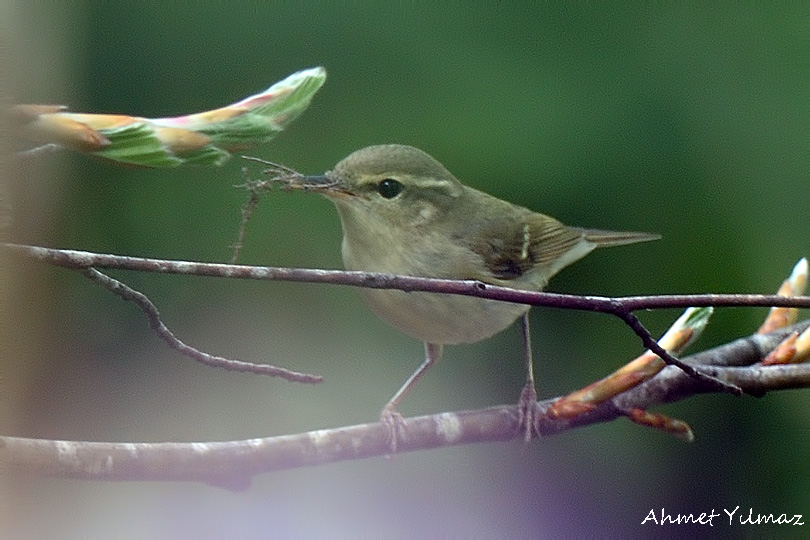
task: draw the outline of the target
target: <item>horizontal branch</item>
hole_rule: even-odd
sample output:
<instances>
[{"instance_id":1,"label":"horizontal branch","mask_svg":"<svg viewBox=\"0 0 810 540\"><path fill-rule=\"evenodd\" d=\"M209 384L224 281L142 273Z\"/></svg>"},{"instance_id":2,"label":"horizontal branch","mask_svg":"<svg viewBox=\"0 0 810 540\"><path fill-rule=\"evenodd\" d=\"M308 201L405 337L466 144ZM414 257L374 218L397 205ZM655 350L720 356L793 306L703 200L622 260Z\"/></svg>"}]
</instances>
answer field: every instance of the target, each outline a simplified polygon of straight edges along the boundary
<instances>
[{"instance_id":1,"label":"horizontal branch","mask_svg":"<svg viewBox=\"0 0 810 540\"><path fill-rule=\"evenodd\" d=\"M719 390L737 395L743 392L740 388L707 375L678 360L660 346L633 312L642 309L702 307L810 307L810 297L798 296L735 294L669 295L659 296L609 297L574 295L520 290L488 284L474 280L451 280L355 271L308 269L193 262L124 256L5 243L1 247L52 264L76 270L99 268L215 277L338 284L370 288L433 292L464 295L530 305L606 313L622 319L641 340L645 347L660 357L666 364L676 366L692 377Z\"/></svg>"},{"instance_id":2,"label":"horizontal branch","mask_svg":"<svg viewBox=\"0 0 810 540\"><path fill-rule=\"evenodd\" d=\"M282 436L223 442L187 443L119 443L47 440L0 436L0 461L17 474L110 481L197 481L234 490L247 488L253 476L279 470L387 455L390 451L387 428L379 422ZM737 385L748 393L762 396L768 391L810 387L810 365L754 366L787 335L810 326L810 320L764 335L753 335L688 357L683 360L728 383ZM499 406L474 411L450 412L405 419L404 437L399 440L398 451L405 452L474 443L503 441L522 438L516 406ZM615 420L634 408L645 409L659 404L678 401L697 394L712 392L704 383L669 366L651 380L572 420L561 420L547 413L556 398L539 402L541 415L537 426L540 436L550 436L581 426Z\"/></svg>"},{"instance_id":3,"label":"horizontal branch","mask_svg":"<svg viewBox=\"0 0 810 540\"><path fill-rule=\"evenodd\" d=\"M472 296L537 306L616 314L624 311L631 312L639 310L697 307L785 307L810 308L810 296L787 297L776 295L750 294L705 294L611 297L526 291L488 284L474 280L457 280L428 278L369 272L240 265L183 261L104 254L85 251L57 249L17 244L3 243L0 247L53 265L79 270L91 267L168 274L244 279L335 284L359 287L434 292Z\"/></svg>"}]
</instances>

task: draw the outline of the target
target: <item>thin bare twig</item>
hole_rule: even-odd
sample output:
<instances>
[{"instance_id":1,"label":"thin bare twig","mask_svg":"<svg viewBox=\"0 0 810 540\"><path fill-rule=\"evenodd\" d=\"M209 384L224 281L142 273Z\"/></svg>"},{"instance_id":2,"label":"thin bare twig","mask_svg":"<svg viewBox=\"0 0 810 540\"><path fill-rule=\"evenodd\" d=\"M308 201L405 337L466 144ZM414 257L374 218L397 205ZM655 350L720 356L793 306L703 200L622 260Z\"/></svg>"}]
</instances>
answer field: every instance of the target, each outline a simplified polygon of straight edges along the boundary
<instances>
[{"instance_id":1,"label":"thin bare twig","mask_svg":"<svg viewBox=\"0 0 810 540\"><path fill-rule=\"evenodd\" d=\"M258 364L211 355L198 350L180 341L162 321L155 305L143 294L91 267L80 271L87 278L125 300L132 302L146 314L150 326L170 347L184 355L209 366L220 368L230 371L243 372L279 377L292 382L312 384L322 382L323 378L319 376L296 372L283 368L266 364Z\"/></svg>"},{"instance_id":2,"label":"thin bare twig","mask_svg":"<svg viewBox=\"0 0 810 540\"><path fill-rule=\"evenodd\" d=\"M147 258L117 255L7 243L0 243L0 248L57 266L77 270L91 267L168 274L243 279L321 283L383 289L397 289L405 291L422 291L464 295L537 306L614 314L620 310L633 311L652 309L672 309L692 307L787 307L810 308L810 296L786 296L758 294L704 294L610 297L527 291L492 285L473 280L456 280L403 276L372 272L237 265Z\"/></svg>"},{"instance_id":3,"label":"thin bare twig","mask_svg":"<svg viewBox=\"0 0 810 540\"><path fill-rule=\"evenodd\" d=\"M620 310L635 311L646 309L672 309L692 307L787 307L810 308L810 296L782 296L770 294L683 294L609 297L526 291L493 285L472 280L441 279L345 270L328 270L271 266L253 266L183 261L114 255L69 249L59 249L0 242L0 248L57 266L78 270L91 267L167 274L276 281L290 281L306 283L324 283L376 289L398 289L404 291L423 291L472 296L535 306L615 314Z\"/></svg>"},{"instance_id":4,"label":"thin bare twig","mask_svg":"<svg viewBox=\"0 0 810 540\"><path fill-rule=\"evenodd\" d=\"M743 390L736 385L727 383L713 376L708 375L681 361L676 358L662 347L658 343L651 334L636 316L622 305L620 300L617 300L616 310L609 312L622 319L634 332L641 339L644 346L657 355L668 365L676 366L689 376L704 383L709 387L719 391L730 393L734 395L741 395Z\"/></svg>"}]
</instances>

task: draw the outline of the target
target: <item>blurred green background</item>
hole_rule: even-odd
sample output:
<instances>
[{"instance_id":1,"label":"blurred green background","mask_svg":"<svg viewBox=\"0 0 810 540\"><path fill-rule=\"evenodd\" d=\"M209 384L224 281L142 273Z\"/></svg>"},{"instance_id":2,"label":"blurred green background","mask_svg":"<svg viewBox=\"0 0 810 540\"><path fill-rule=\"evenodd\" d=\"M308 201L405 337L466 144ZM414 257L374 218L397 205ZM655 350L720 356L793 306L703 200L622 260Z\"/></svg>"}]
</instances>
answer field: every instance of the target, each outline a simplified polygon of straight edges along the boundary
<instances>
[{"instance_id":1,"label":"blurred green background","mask_svg":"<svg viewBox=\"0 0 810 540\"><path fill-rule=\"evenodd\" d=\"M775 291L799 258L807 254L810 93L810 8L804 2L786 3L506 3L146 2L0 3L12 74L6 83L15 102L68 104L75 111L167 116L215 108L259 91L294 71L323 64L330 76L308 111L274 142L249 153L311 173L323 172L356 148L388 141L416 145L440 160L465 183L576 225L660 232L660 242L597 252L553 279L550 291L607 295ZM37 479L10 484L6 511L18 536L243 537L512 537L709 535L796 535L790 527L659 527L639 525L651 509L691 513L730 510L810 515L808 392L791 391L759 399L706 396L659 409L691 423L698 440L690 445L621 420L534 442L478 445L259 476L248 492L235 494L200 485L148 483L115 484ZM6 262L13 282L1 397L11 404L2 432L19 436L110 441L206 441L268 436L374 421L384 403L421 360L422 345L376 320L350 288L114 273L152 298L178 337L208 352L323 374L327 381L316 388L207 368L168 350L148 329L141 313L73 273L15 259ZM18 165L10 184L16 220L8 236L16 242L143 256L212 261L228 260L245 198L238 158L218 169L132 170L65 153ZM540 395L557 396L602 376L641 352L633 332L606 316L537 308L532 316ZM516 402L523 379L517 328L477 345L452 347L400 408L406 416ZM249 227L242 263L339 268L340 225L330 202L310 194L274 192L264 200ZM755 331L766 310L718 310L696 351ZM649 328L662 333L678 312L642 313Z\"/></svg>"}]
</instances>

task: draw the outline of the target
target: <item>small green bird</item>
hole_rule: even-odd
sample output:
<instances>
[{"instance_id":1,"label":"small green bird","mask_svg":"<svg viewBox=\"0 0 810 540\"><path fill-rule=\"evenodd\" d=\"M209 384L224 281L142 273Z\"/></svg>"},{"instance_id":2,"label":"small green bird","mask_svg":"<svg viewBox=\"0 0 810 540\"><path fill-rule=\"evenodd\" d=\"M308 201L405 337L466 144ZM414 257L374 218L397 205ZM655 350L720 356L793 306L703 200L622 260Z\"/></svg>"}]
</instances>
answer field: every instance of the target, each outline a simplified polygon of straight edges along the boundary
<instances>
[{"instance_id":1,"label":"small green bird","mask_svg":"<svg viewBox=\"0 0 810 540\"><path fill-rule=\"evenodd\" d=\"M330 199L339 210L343 231L342 256L346 269L424 277L480 281L521 290L540 291L554 274L598 247L615 246L658 239L660 235L636 232L617 232L569 227L550 217L513 204L464 185L436 160L415 147L391 144L361 148L338 163L333 170L321 176L290 175L282 179L291 188L314 190ZM527 441L533 435L537 402L532 366L528 319L529 306L474 297L435 293L363 288L360 293L373 312L393 326L425 343L425 360L382 409L381 420L389 426L393 450L401 433L402 418L395 409L425 371L441 358L443 345L476 342L493 336L521 317L527 378L520 400L521 422Z\"/></svg>"}]
</instances>

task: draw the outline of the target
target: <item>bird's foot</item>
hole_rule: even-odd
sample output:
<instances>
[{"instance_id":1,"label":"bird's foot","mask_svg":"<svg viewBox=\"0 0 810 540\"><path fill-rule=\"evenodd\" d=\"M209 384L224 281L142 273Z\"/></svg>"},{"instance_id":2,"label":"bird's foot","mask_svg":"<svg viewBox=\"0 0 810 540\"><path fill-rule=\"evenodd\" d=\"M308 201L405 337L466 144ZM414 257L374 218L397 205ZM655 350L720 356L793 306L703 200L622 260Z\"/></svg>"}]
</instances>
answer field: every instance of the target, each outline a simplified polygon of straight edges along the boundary
<instances>
[{"instance_id":1,"label":"bird's foot","mask_svg":"<svg viewBox=\"0 0 810 540\"><path fill-rule=\"evenodd\" d=\"M381 423L386 427L386 440L391 450L391 454L396 454L398 447L398 441L406 439L405 425L405 421L402 415L391 405L386 405L383 409L380 417Z\"/></svg>"},{"instance_id":2,"label":"bird's foot","mask_svg":"<svg viewBox=\"0 0 810 540\"><path fill-rule=\"evenodd\" d=\"M525 443L529 443L535 433L539 435L536 425L540 414L537 398L537 393L533 383L527 383L522 390L518 404L518 429L524 433L524 439Z\"/></svg>"}]
</instances>

